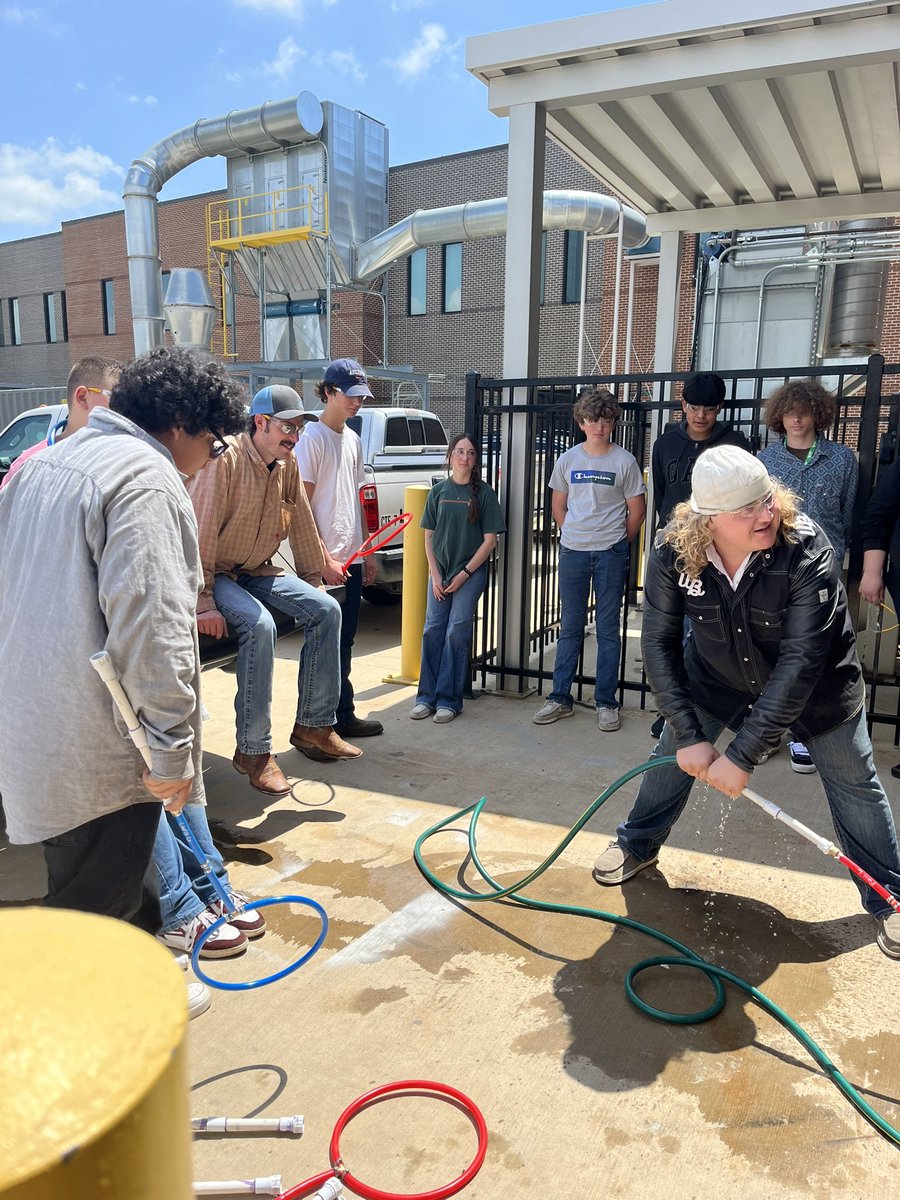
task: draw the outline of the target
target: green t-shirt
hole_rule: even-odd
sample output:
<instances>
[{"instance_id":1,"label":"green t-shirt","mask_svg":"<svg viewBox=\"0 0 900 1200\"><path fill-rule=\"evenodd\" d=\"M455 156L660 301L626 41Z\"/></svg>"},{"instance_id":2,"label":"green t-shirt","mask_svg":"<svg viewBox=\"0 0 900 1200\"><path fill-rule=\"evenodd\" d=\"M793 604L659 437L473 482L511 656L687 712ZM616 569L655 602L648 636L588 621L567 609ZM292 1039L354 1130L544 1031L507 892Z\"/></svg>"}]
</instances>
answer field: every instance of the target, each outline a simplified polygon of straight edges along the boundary
<instances>
[{"instance_id":1,"label":"green t-shirt","mask_svg":"<svg viewBox=\"0 0 900 1200\"><path fill-rule=\"evenodd\" d=\"M468 562L481 545L487 533L499 534L505 532L503 517L496 495L490 486L482 482L477 492L478 520L469 523L469 505L473 492L471 484L458 485L449 477L434 486L429 493L421 521L421 528L433 531L432 548L446 585Z\"/></svg>"}]
</instances>

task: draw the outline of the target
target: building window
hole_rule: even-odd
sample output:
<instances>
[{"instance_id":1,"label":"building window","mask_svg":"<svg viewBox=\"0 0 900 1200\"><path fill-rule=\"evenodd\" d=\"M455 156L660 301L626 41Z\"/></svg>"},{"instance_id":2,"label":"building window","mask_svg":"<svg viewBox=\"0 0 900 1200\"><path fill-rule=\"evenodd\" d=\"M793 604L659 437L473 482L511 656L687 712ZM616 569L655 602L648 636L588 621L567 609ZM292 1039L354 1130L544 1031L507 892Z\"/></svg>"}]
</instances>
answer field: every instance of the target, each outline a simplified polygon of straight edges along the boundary
<instances>
[{"instance_id":1,"label":"building window","mask_svg":"<svg viewBox=\"0 0 900 1200\"><path fill-rule=\"evenodd\" d=\"M547 256L547 232L545 229L541 236L541 247L540 254L541 258L540 265L540 277L539 300L540 306L545 303L546 260Z\"/></svg>"},{"instance_id":2,"label":"building window","mask_svg":"<svg viewBox=\"0 0 900 1200\"><path fill-rule=\"evenodd\" d=\"M113 279L101 280L101 291L103 318L103 329L105 335L113 335L116 331L114 300L114 290Z\"/></svg>"},{"instance_id":3,"label":"building window","mask_svg":"<svg viewBox=\"0 0 900 1200\"><path fill-rule=\"evenodd\" d=\"M8 303L8 307L10 334L10 345L15 346L20 345L22 341L18 298L9 298Z\"/></svg>"},{"instance_id":4,"label":"building window","mask_svg":"<svg viewBox=\"0 0 900 1200\"><path fill-rule=\"evenodd\" d=\"M62 342L68 342L67 304L66 295L66 291L60 292L60 309L62 337Z\"/></svg>"},{"instance_id":5,"label":"building window","mask_svg":"<svg viewBox=\"0 0 900 1200\"><path fill-rule=\"evenodd\" d=\"M579 303L581 295L582 273L582 259L584 243L584 231L570 230L565 233L563 303L568 304Z\"/></svg>"},{"instance_id":6,"label":"building window","mask_svg":"<svg viewBox=\"0 0 900 1200\"><path fill-rule=\"evenodd\" d=\"M443 312L461 312L462 256L462 243L453 243L443 246Z\"/></svg>"},{"instance_id":7,"label":"building window","mask_svg":"<svg viewBox=\"0 0 900 1200\"><path fill-rule=\"evenodd\" d=\"M419 248L409 256L409 315L423 315L426 311L426 270L427 252L426 248Z\"/></svg>"},{"instance_id":8,"label":"building window","mask_svg":"<svg viewBox=\"0 0 900 1200\"><path fill-rule=\"evenodd\" d=\"M45 335L47 343L56 343L59 339L57 329L57 325L55 307L55 298L53 293L45 293L43 296L44 307Z\"/></svg>"}]
</instances>

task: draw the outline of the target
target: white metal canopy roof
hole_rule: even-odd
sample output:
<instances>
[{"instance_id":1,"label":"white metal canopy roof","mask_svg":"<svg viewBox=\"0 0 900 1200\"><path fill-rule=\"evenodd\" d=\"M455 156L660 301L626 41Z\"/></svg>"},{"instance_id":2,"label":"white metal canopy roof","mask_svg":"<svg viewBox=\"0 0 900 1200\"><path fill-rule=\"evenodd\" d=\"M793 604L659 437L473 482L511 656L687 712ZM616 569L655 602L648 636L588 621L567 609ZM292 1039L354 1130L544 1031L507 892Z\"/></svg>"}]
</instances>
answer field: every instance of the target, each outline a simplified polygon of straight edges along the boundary
<instances>
[{"instance_id":1,"label":"white metal canopy roof","mask_svg":"<svg viewBox=\"0 0 900 1200\"><path fill-rule=\"evenodd\" d=\"M515 105L536 103L547 111L547 131L592 172L648 217L648 232L766 227L900 212L900 132L898 70L900 55L900 5L869 2L807 5L769 0L740 0L740 18L720 23L726 6L703 0L669 0L467 39L467 68L489 86L489 109L502 117Z\"/></svg>"}]
</instances>

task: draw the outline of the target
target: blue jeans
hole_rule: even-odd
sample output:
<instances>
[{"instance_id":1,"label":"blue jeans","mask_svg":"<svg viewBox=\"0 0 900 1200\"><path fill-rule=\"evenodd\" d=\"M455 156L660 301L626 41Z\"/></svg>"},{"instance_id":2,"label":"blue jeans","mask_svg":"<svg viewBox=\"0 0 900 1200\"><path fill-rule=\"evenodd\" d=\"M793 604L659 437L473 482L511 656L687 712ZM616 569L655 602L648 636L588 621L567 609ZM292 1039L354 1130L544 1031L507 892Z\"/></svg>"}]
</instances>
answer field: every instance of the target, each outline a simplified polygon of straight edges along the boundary
<instances>
[{"instance_id":1,"label":"blue jeans","mask_svg":"<svg viewBox=\"0 0 900 1200\"><path fill-rule=\"evenodd\" d=\"M338 726L351 721L355 713L354 692L350 679L352 649L358 626L362 595L363 577L363 562L356 562L350 566L345 583L344 599L341 605L340 666L340 694L336 709L336 722Z\"/></svg>"},{"instance_id":2,"label":"blue jeans","mask_svg":"<svg viewBox=\"0 0 900 1200\"><path fill-rule=\"evenodd\" d=\"M847 856L900 899L900 859L895 828L889 803L876 773L864 710L858 716L806 743L824 787L838 844ZM636 858L645 861L655 856L684 809L694 779L674 766L653 769L645 773L630 816L617 829L618 842ZM867 911L877 918L892 911L882 898L853 876ZM668 723L650 758L675 754L675 736ZM707 739L713 744L724 726L720 722L698 711Z\"/></svg>"},{"instance_id":3,"label":"blue jeans","mask_svg":"<svg viewBox=\"0 0 900 1200\"><path fill-rule=\"evenodd\" d=\"M157 876L163 933L177 928L199 915L217 898L217 894L173 818L162 809L155 839L152 868ZM221 856L215 846L207 822L205 805L187 804L182 811L198 842L206 855L217 878L227 890L229 886L228 876Z\"/></svg>"},{"instance_id":4,"label":"blue jeans","mask_svg":"<svg viewBox=\"0 0 900 1200\"><path fill-rule=\"evenodd\" d=\"M486 585L486 567L483 563L458 590L440 601L436 599L429 580L426 615L423 634L419 683L417 701L434 707L447 708L458 714L462 709L475 611L479 599Z\"/></svg>"},{"instance_id":5,"label":"blue jeans","mask_svg":"<svg viewBox=\"0 0 900 1200\"><path fill-rule=\"evenodd\" d=\"M298 618L304 633L304 644L299 658L297 723L312 727L333 726L339 694L341 612L339 603L326 592L294 576L258 577L239 573L235 582L223 574L215 575L213 590L216 606L238 638L236 713L237 748L248 755L271 753L271 703L276 637L275 623L264 604Z\"/></svg>"},{"instance_id":6,"label":"blue jeans","mask_svg":"<svg viewBox=\"0 0 900 1200\"><path fill-rule=\"evenodd\" d=\"M549 699L569 707L573 704L571 690L584 637L591 583L594 589L597 653L594 696L596 706L619 708L617 697L621 638L619 620L630 561L629 542L624 540L604 551L579 551L560 546L559 565L559 588L562 606L561 630L557 646L552 690Z\"/></svg>"}]
</instances>

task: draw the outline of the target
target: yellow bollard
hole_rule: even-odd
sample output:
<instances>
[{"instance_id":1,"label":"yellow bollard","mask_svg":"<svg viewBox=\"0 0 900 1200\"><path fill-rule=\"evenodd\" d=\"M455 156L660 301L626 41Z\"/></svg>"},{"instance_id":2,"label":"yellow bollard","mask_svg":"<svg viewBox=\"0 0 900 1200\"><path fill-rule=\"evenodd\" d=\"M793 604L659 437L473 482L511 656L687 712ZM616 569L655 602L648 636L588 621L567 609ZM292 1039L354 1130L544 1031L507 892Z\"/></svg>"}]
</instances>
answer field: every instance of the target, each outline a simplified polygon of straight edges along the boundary
<instances>
[{"instance_id":1,"label":"yellow bollard","mask_svg":"<svg viewBox=\"0 0 900 1200\"><path fill-rule=\"evenodd\" d=\"M60 909L25 908L4 911L0 919L0 956L5 980L0 988L0 1197L7 1200L188 1200L192 1197L191 1140L184 1038L188 1018L185 976L170 954L150 936L121 921Z\"/></svg>"},{"instance_id":2,"label":"yellow bollard","mask_svg":"<svg viewBox=\"0 0 900 1200\"><path fill-rule=\"evenodd\" d=\"M413 519L404 532L401 631L401 674L385 676L384 682L414 685L418 683L421 660L421 645L426 609L429 574L425 549L425 537L420 525L427 497L431 489L425 484L412 484L404 489L404 511L412 512Z\"/></svg>"}]
</instances>

